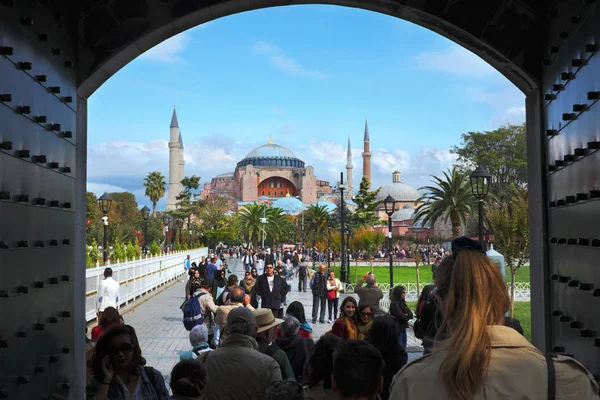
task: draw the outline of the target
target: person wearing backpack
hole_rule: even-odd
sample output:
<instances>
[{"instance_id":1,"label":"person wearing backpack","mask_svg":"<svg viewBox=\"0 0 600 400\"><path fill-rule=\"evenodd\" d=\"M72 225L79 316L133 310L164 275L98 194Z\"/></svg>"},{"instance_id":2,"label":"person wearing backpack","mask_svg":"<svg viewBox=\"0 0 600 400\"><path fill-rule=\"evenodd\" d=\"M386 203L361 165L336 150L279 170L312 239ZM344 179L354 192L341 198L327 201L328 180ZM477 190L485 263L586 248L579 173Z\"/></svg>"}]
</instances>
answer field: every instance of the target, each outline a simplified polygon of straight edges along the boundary
<instances>
[{"instance_id":1,"label":"person wearing backpack","mask_svg":"<svg viewBox=\"0 0 600 400\"><path fill-rule=\"evenodd\" d=\"M197 325L203 325L207 327L209 334L209 343L211 343L214 335L214 314L216 314L218 308L214 302L213 298L210 294L210 286L206 280L202 280L199 284L192 286L192 291L190 299L185 304L183 309L184 313L184 325L188 331ZM186 316L186 306L189 309ZM186 323L186 318L188 318L187 326ZM197 303L198 308L195 307ZM197 322L201 319L200 323Z\"/></svg>"}]
</instances>

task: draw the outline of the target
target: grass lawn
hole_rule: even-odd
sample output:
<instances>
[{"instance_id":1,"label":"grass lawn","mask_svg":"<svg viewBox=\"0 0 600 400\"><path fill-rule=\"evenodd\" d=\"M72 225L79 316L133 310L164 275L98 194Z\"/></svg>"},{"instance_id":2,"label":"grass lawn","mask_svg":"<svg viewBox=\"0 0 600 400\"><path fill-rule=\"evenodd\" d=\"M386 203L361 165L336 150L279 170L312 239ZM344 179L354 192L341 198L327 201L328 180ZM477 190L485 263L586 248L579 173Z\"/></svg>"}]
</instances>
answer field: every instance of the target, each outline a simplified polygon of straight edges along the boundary
<instances>
[{"instance_id":1,"label":"grass lawn","mask_svg":"<svg viewBox=\"0 0 600 400\"><path fill-rule=\"evenodd\" d=\"M394 266L394 281L397 283L416 283L416 276L415 267L403 266ZM389 283L389 266L374 266L373 271L379 283ZM359 279L367 272L371 270L371 268L367 266L359 266L358 268L352 263L350 270L350 274L351 282L354 283ZM530 266L524 266L518 270L515 278L515 282L530 282ZM432 282L432 278L431 265L424 265L419 268L420 282ZM507 269L506 273L507 281L510 282L510 270ZM339 277L339 265L334 268L337 277Z\"/></svg>"}]
</instances>

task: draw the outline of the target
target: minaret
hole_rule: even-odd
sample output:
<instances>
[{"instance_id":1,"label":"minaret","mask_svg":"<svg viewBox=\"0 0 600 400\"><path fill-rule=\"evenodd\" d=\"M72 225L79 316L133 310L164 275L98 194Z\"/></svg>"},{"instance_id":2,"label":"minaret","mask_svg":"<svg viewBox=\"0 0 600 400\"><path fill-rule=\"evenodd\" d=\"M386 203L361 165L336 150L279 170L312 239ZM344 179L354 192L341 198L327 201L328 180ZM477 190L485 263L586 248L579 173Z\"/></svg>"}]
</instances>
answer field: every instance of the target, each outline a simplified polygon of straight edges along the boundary
<instances>
[{"instance_id":1,"label":"minaret","mask_svg":"<svg viewBox=\"0 0 600 400\"><path fill-rule=\"evenodd\" d=\"M369 120L365 119L364 143L364 150L362 154L363 160L363 177L367 177L369 180L369 187L371 182L371 173L370 169L371 165L370 161L371 157L370 146L370 142L368 125L368 121Z\"/></svg>"},{"instance_id":2,"label":"minaret","mask_svg":"<svg viewBox=\"0 0 600 400\"><path fill-rule=\"evenodd\" d=\"M352 160L351 146L350 142L350 138L348 136L347 158L347 163L346 167L347 173L347 188L349 197L351 198L353 194L352 170L353 169Z\"/></svg>"},{"instance_id":3,"label":"minaret","mask_svg":"<svg viewBox=\"0 0 600 400\"><path fill-rule=\"evenodd\" d=\"M183 143L180 129L179 128L177 116L175 108L174 107L170 128L169 157L169 175L167 201L166 211L175 210L177 201L176 197L183 191L183 186L181 183L184 177L184 172Z\"/></svg>"}]
</instances>

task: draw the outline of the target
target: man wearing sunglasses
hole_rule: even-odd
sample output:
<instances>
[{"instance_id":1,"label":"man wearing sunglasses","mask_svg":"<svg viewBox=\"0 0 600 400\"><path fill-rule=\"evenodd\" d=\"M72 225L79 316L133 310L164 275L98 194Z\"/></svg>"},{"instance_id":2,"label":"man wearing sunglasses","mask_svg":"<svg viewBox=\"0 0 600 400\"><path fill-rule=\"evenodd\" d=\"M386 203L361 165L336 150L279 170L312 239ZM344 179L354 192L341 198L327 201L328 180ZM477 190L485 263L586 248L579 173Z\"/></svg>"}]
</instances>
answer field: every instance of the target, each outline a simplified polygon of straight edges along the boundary
<instances>
[{"instance_id":1,"label":"man wearing sunglasses","mask_svg":"<svg viewBox=\"0 0 600 400\"><path fill-rule=\"evenodd\" d=\"M259 276L256 283L255 288L257 294L261 300L261 308L268 308L272 310L273 314L277 319L283 316L283 312L281 305L287 293L287 283L284 278L275 273L274 266L271 264L267 264L265 268L265 273Z\"/></svg>"}]
</instances>

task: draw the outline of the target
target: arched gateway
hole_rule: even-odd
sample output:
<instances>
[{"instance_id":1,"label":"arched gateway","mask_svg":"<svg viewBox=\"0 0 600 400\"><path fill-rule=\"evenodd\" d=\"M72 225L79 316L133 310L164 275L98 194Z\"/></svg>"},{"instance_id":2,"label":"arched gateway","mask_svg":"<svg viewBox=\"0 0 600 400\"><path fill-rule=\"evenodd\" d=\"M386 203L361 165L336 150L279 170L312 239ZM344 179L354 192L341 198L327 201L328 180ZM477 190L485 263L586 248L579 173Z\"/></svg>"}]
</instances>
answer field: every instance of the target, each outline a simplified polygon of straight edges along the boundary
<instances>
[{"instance_id":1,"label":"arched gateway","mask_svg":"<svg viewBox=\"0 0 600 400\"><path fill-rule=\"evenodd\" d=\"M0 308L3 321L0 328L0 397L25 399L40 398L55 392L81 399L84 381L85 216L86 200L87 97L123 66L151 47L176 34L201 23L242 11L298 3L290 0L130 0L64 0L60 1L0 0ZM302 3L324 3L364 8L408 20L443 35L479 55L519 87L527 95L527 118L531 239L532 338L537 347L573 354L598 376L600 366L600 276L597 265L600 242L600 151L600 74L600 2L577 0L340 0L306 1Z\"/></svg>"}]
</instances>

